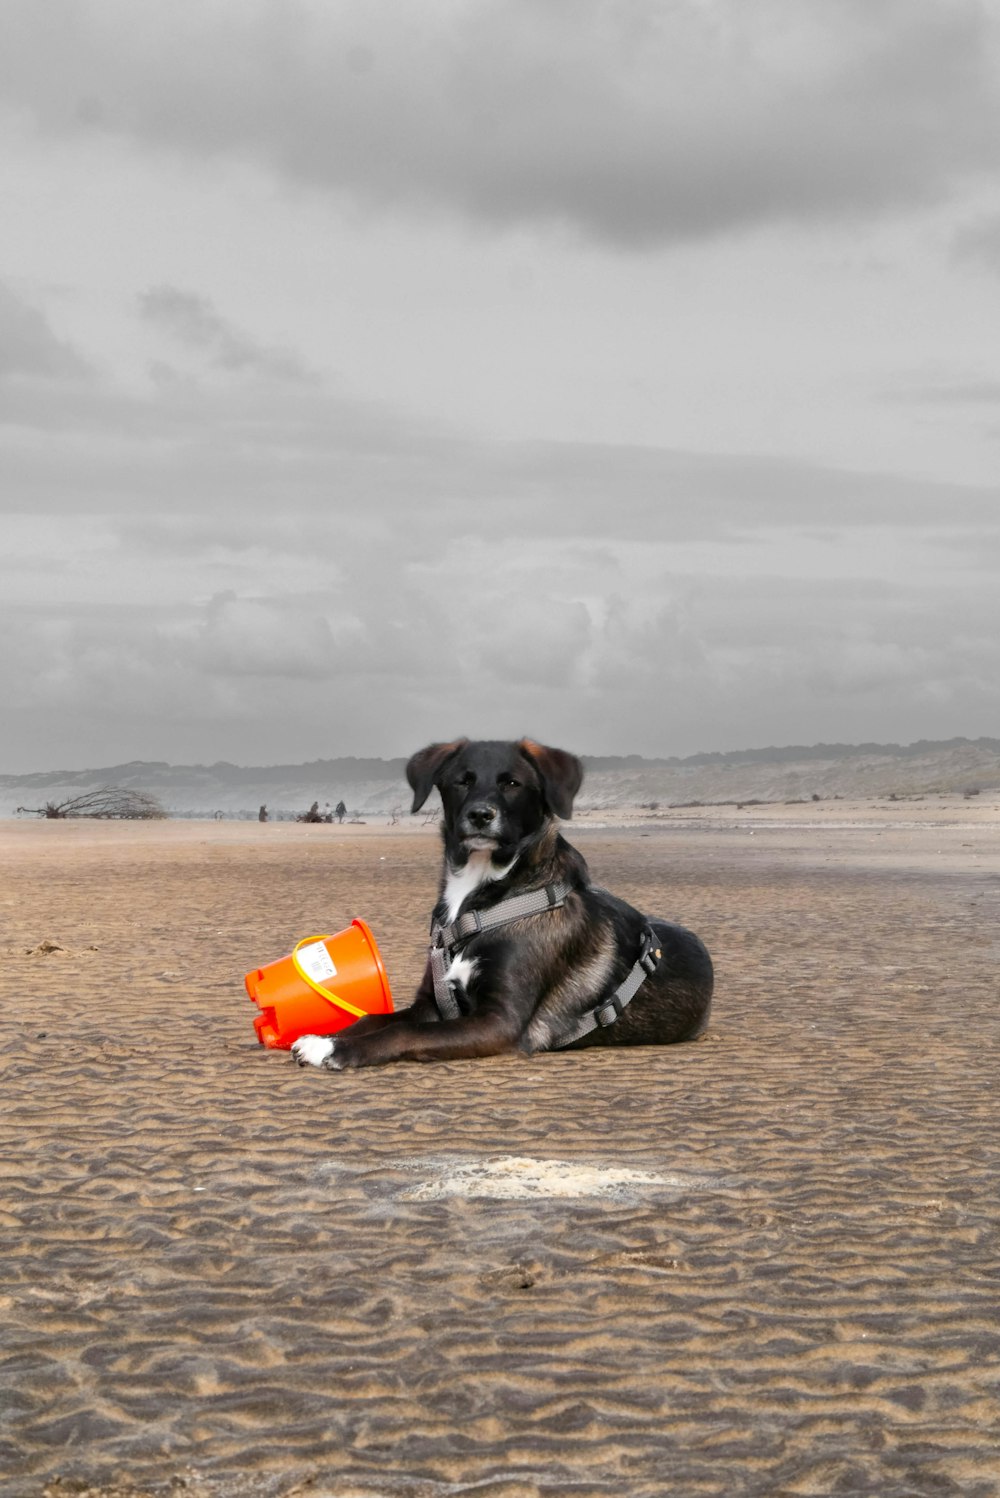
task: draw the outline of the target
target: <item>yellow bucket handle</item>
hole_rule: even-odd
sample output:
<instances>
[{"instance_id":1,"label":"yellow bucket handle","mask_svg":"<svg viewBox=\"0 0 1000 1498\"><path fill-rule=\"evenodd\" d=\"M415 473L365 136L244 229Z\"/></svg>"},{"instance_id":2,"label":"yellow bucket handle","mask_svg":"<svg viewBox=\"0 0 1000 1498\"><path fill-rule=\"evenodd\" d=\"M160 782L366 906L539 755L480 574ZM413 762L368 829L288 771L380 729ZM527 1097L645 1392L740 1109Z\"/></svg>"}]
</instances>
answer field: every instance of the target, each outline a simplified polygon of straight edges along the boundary
<instances>
[{"instance_id":1,"label":"yellow bucket handle","mask_svg":"<svg viewBox=\"0 0 1000 1498\"><path fill-rule=\"evenodd\" d=\"M327 934L305 937L297 943L291 955L291 959L298 975L304 982L324 999L358 1018L366 1018L367 1011L356 1007L336 994L325 988L306 973L298 957L299 950L304 946L319 941L327 941L331 937Z\"/></svg>"}]
</instances>

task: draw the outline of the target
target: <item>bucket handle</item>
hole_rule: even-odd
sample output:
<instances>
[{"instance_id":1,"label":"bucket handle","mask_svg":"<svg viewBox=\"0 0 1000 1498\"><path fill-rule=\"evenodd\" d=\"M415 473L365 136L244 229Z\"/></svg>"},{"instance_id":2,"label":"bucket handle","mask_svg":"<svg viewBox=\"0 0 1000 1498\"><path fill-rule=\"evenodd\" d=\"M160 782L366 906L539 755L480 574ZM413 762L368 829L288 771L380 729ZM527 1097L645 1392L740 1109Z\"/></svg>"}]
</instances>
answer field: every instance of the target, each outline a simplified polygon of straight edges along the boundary
<instances>
[{"instance_id":1,"label":"bucket handle","mask_svg":"<svg viewBox=\"0 0 1000 1498\"><path fill-rule=\"evenodd\" d=\"M360 1019L366 1017L366 1011L356 1007L338 995L330 991L314 980L304 969L298 957L298 952L303 946L319 941L330 940L329 934L305 937L297 943L291 954L291 960L299 977L318 994L329 1002Z\"/></svg>"}]
</instances>

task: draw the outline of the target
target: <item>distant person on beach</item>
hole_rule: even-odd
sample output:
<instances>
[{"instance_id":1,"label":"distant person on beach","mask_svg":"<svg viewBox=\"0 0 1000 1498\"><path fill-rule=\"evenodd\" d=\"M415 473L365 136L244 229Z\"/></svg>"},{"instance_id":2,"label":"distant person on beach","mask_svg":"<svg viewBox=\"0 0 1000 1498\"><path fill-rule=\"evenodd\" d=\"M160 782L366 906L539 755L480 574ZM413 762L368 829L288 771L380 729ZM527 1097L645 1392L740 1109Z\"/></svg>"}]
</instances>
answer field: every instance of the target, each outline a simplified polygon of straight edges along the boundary
<instances>
[{"instance_id":1,"label":"distant person on beach","mask_svg":"<svg viewBox=\"0 0 1000 1498\"><path fill-rule=\"evenodd\" d=\"M345 802L340 799L335 809L335 813L338 823L342 824L345 815L347 810Z\"/></svg>"},{"instance_id":2,"label":"distant person on beach","mask_svg":"<svg viewBox=\"0 0 1000 1498\"><path fill-rule=\"evenodd\" d=\"M262 804L260 807L258 817L259 822L263 823L268 821L268 814L266 804Z\"/></svg>"},{"instance_id":3,"label":"distant person on beach","mask_svg":"<svg viewBox=\"0 0 1000 1498\"><path fill-rule=\"evenodd\" d=\"M300 822L311 823L321 823L327 819L320 813L318 801L314 801L308 811L298 816L296 820Z\"/></svg>"}]
</instances>

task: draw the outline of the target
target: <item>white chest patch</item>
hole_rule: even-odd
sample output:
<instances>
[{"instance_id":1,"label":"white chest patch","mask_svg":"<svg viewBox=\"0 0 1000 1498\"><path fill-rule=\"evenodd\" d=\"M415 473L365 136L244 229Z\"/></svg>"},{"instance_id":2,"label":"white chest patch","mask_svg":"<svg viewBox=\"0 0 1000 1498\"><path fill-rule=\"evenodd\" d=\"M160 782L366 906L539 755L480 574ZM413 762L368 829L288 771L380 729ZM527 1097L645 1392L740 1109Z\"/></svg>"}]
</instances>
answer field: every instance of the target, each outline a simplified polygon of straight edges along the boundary
<instances>
[{"instance_id":1,"label":"white chest patch","mask_svg":"<svg viewBox=\"0 0 1000 1498\"><path fill-rule=\"evenodd\" d=\"M486 849L472 852L464 866L457 871L449 868L442 897L447 907L447 919L450 923L455 920L465 900L484 883L497 881L505 877L514 866L516 858L506 865L498 867L493 864L490 851Z\"/></svg>"},{"instance_id":2,"label":"white chest patch","mask_svg":"<svg viewBox=\"0 0 1000 1498\"><path fill-rule=\"evenodd\" d=\"M467 991L471 982L475 975L478 964L476 959L470 959L460 956L454 958L445 975L447 981Z\"/></svg>"}]
</instances>

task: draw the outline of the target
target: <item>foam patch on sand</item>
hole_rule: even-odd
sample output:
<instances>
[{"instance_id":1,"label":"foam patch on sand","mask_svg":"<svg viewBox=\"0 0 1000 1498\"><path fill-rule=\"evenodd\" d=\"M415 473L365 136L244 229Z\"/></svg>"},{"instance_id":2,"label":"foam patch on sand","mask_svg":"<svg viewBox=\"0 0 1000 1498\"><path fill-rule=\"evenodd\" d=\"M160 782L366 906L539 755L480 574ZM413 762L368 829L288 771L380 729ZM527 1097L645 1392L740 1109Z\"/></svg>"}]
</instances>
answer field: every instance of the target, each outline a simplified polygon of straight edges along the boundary
<instances>
[{"instance_id":1,"label":"foam patch on sand","mask_svg":"<svg viewBox=\"0 0 1000 1498\"><path fill-rule=\"evenodd\" d=\"M493 1160L469 1162L435 1162L441 1174L401 1193L409 1201L431 1201L451 1197L500 1199L525 1199L607 1197L621 1199L643 1194L668 1192L675 1194L706 1183L691 1176L665 1175L645 1171L526 1157L505 1157Z\"/></svg>"}]
</instances>

